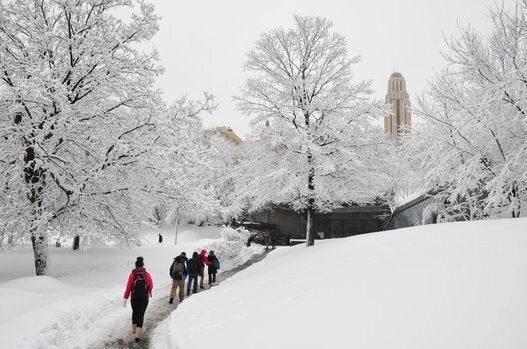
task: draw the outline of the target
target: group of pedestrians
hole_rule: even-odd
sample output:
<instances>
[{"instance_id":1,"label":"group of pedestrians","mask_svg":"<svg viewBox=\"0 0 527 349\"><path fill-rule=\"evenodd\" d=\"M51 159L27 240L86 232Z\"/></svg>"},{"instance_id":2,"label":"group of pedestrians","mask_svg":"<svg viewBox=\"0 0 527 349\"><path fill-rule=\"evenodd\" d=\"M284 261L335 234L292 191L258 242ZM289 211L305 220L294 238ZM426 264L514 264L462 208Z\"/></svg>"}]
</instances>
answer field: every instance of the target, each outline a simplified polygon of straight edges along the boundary
<instances>
[{"instance_id":1,"label":"group of pedestrians","mask_svg":"<svg viewBox=\"0 0 527 349\"><path fill-rule=\"evenodd\" d=\"M185 282L186 284L186 292L187 296L198 292L198 277L199 279L199 288L204 289L205 266L207 266L208 274L208 283L210 288L216 281L216 276L217 272L220 267L219 261L213 250L209 250L208 256L206 250L201 250L201 253L194 252L191 258L187 259L185 251L176 257L170 267L169 274L173 281L170 296L169 303L172 304L177 295L180 303L185 299ZM186 282L188 276L188 282Z\"/></svg>"},{"instance_id":2,"label":"group of pedestrians","mask_svg":"<svg viewBox=\"0 0 527 349\"><path fill-rule=\"evenodd\" d=\"M205 266L207 266L209 287L213 286L216 282L216 276L217 272L220 268L220 263L213 250L209 251L208 256L206 250L201 250L201 253L193 252L192 257L188 260L184 251L179 256L175 257L170 267L169 274L172 279L172 284L170 295L169 304L172 304L177 295L180 303L184 300L185 294L185 283L187 296L198 292L198 277L199 279L199 288L204 290L204 274ZM135 336L135 341L139 342L141 336L145 313L149 299L152 295L153 281L151 276L144 267L144 261L143 257L137 257L134 268L129 275L123 299L123 306L126 306L129 297L132 310L132 330Z\"/></svg>"}]
</instances>

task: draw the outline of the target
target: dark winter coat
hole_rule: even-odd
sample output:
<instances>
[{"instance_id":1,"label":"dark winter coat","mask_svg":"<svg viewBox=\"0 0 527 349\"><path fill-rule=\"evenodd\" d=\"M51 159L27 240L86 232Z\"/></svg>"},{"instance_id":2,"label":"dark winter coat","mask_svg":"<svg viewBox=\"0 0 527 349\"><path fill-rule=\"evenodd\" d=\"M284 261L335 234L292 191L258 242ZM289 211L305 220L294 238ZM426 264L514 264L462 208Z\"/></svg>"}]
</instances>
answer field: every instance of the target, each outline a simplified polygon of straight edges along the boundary
<instances>
[{"instance_id":1,"label":"dark winter coat","mask_svg":"<svg viewBox=\"0 0 527 349\"><path fill-rule=\"evenodd\" d=\"M197 252L194 252L192 258L188 260L187 266L188 268L188 272L191 274L195 274L199 273L200 269L200 264L199 257Z\"/></svg>"},{"instance_id":2,"label":"dark winter coat","mask_svg":"<svg viewBox=\"0 0 527 349\"><path fill-rule=\"evenodd\" d=\"M173 262L170 268L170 275L172 279L179 280L183 280L185 279L188 272L186 262L186 258L180 255L181 256L175 257Z\"/></svg>"},{"instance_id":3,"label":"dark winter coat","mask_svg":"<svg viewBox=\"0 0 527 349\"><path fill-rule=\"evenodd\" d=\"M213 254L209 254L209 255L207 258L209 263L207 263L208 267L208 272L209 274L213 274L217 273L218 268L216 266L215 260L218 260L219 263L219 261L215 255Z\"/></svg>"}]
</instances>

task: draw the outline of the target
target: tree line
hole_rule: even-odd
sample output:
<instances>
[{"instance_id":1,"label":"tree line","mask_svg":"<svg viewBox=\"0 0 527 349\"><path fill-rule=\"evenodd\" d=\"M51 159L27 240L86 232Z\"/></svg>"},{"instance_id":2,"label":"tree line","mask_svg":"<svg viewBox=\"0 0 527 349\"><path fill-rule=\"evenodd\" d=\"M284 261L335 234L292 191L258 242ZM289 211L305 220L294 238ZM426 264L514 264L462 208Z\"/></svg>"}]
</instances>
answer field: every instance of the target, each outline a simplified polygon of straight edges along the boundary
<instances>
[{"instance_id":1,"label":"tree line","mask_svg":"<svg viewBox=\"0 0 527 349\"><path fill-rule=\"evenodd\" d=\"M47 273L47 237L57 234L138 245L140 231L162 210L167 220L217 224L229 223L270 205L285 205L307 216L306 245L314 245L316 212L326 212L345 204L366 204L378 199L394 207L396 196L415 191L433 190L445 197L445 204L437 210L441 220L480 219L500 213L519 218L526 191L527 176L526 67L526 0L518 3L516 12L492 9L493 32L484 39L476 29L461 28L459 36L450 38L444 56L450 65L435 76L412 110L423 121L398 140L389 139L375 122L389 114L387 105L373 98L370 82L353 80L353 69L361 59L349 55L345 37L332 31L332 22L318 16L295 16L292 29L276 28L262 34L248 53L244 69L251 75L234 99L238 109L252 118L252 135L241 145L235 146L201 125L199 113L213 112L216 106L213 95L205 93L201 100L178 99L167 105L153 85L162 70L155 52L140 51L139 44L149 41L158 29L158 19L151 4L133 0L17 0L0 6L0 241L2 248L32 240L37 276ZM116 8L130 11L127 18L115 17Z\"/></svg>"}]
</instances>

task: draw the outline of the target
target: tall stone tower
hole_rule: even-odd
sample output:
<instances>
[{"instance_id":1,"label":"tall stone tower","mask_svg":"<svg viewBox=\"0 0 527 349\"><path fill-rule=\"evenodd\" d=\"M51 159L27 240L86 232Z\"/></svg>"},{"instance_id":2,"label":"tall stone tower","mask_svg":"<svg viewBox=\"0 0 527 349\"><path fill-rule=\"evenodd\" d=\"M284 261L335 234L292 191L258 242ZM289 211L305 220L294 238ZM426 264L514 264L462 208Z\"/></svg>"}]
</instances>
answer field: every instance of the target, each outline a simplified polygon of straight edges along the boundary
<instances>
[{"instance_id":1,"label":"tall stone tower","mask_svg":"<svg viewBox=\"0 0 527 349\"><path fill-rule=\"evenodd\" d=\"M406 88L406 83L404 77L398 72L394 72L390 77L388 84L388 91L385 102L391 105L391 115L385 117L384 122L384 128L385 132L393 136L398 136L407 132L411 125L410 103L408 94Z\"/></svg>"}]
</instances>

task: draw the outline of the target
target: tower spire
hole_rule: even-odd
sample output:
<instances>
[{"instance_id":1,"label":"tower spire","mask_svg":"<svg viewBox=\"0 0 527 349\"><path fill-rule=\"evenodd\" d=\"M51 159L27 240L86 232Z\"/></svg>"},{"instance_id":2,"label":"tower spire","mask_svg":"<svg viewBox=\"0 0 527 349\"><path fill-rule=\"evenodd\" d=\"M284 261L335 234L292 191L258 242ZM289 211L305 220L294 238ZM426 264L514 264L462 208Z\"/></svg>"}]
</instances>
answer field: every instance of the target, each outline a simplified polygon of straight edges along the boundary
<instances>
[{"instance_id":1,"label":"tower spire","mask_svg":"<svg viewBox=\"0 0 527 349\"><path fill-rule=\"evenodd\" d=\"M385 101L387 104L391 104L391 114L384 119L384 128L385 132L393 136L397 137L409 131L411 124L410 102L406 87L406 82L401 73L396 71L390 75L388 83L388 90Z\"/></svg>"}]
</instances>

